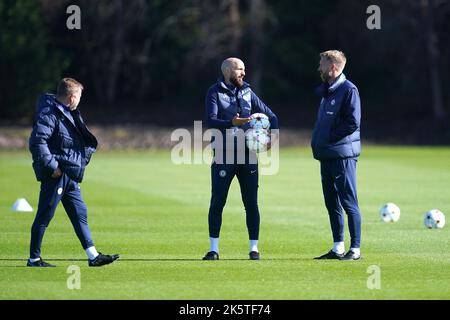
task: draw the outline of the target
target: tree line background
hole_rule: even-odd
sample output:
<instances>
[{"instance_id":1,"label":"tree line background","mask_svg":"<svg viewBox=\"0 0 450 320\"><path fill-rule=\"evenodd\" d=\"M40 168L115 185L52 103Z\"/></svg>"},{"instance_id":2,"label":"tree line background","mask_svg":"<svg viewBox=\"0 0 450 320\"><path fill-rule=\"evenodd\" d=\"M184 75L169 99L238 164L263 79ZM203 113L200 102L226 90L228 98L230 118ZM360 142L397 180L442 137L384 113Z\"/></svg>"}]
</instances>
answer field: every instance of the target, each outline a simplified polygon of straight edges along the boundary
<instances>
[{"instance_id":1,"label":"tree line background","mask_svg":"<svg viewBox=\"0 0 450 320\"><path fill-rule=\"evenodd\" d=\"M30 125L38 94L47 91L54 92L58 80L66 75L82 82L85 88L80 106L89 122L98 124L145 123L162 126L192 126L193 121L203 119L205 94L208 87L219 78L221 61L230 56L240 57L246 64L246 79L257 94L279 115L281 127L310 129L314 123L319 99L313 93L320 80L317 70L320 51L338 48L347 54L347 65L344 74L359 87L363 111L362 136L379 141L397 141L403 143L450 143L450 81L450 0L378 1L354 0L284 0L280 1L258 0L134 0L60 1L44 0L0 0L0 123L4 125ZM368 6L374 4L381 8L381 30L369 30L366 25ZM81 30L68 30L66 7L77 4L81 10Z\"/></svg>"}]
</instances>

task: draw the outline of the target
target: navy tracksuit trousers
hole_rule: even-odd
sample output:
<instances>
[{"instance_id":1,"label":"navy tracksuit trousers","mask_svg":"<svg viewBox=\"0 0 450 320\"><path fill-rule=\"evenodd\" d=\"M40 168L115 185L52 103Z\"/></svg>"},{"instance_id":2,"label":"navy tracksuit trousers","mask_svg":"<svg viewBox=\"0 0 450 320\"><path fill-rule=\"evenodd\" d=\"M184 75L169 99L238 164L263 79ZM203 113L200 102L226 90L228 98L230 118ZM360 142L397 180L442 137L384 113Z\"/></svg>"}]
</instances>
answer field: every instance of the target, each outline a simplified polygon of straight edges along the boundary
<instances>
[{"instance_id":1,"label":"navy tracksuit trousers","mask_svg":"<svg viewBox=\"0 0 450 320\"><path fill-rule=\"evenodd\" d=\"M258 181L258 164L250 164L246 162L245 164L218 164L214 162L211 167L212 193L208 218L209 228L209 233L210 237L215 238L219 237L222 221L222 214L226 201L229 189L234 176L236 176L240 185L242 199L246 213L246 223L250 240L258 240L259 234L260 216L257 203Z\"/></svg>"},{"instance_id":2,"label":"navy tracksuit trousers","mask_svg":"<svg viewBox=\"0 0 450 320\"><path fill-rule=\"evenodd\" d=\"M40 257L41 247L42 242L45 231L54 215L56 209L60 201L62 202L66 212L75 230L75 232L83 248L86 249L94 245L91 236L87 221L87 209L82 197L78 183L70 179L64 172L61 177L56 179L50 178L41 182L41 188L39 198L38 210L33 224L31 230L30 258L34 259Z\"/></svg>"},{"instance_id":3,"label":"navy tracksuit trousers","mask_svg":"<svg viewBox=\"0 0 450 320\"><path fill-rule=\"evenodd\" d=\"M349 159L325 160L320 161L321 167L322 186L326 206L328 211L333 237L334 242L340 242L344 241L344 223L343 208L348 216L348 224L351 240L351 248L360 248L361 232L361 217L358 204L356 184L356 158L347 158Z\"/></svg>"}]
</instances>

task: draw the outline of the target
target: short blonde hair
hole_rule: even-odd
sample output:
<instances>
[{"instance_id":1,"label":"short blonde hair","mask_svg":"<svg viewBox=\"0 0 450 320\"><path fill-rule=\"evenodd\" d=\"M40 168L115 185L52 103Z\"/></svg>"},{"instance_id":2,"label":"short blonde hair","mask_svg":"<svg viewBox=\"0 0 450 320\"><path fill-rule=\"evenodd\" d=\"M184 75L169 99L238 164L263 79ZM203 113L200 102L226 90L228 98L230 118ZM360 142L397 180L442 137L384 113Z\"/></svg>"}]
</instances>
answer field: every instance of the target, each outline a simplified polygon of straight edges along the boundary
<instances>
[{"instance_id":1,"label":"short blonde hair","mask_svg":"<svg viewBox=\"0 0 450 320\"><path fill-rule=\"evenodd\" d=\"M83 85L79 82L76 80L72 78L63 78L59 83L57 89L57 97L62 97L66 98L75 93L79 90L83 90Z\"/></svg>"},{"instance_id":2,"label":"short blonde hair","mask_svg":"<svg viewBox=\"0 0 450 320\"><path fill-rule=\"evenodd\" d=\"M337 50L329 50L321 53L320 52L320 57L331 63L335 64L339 71L340 71L341 73L345 66L346 62L346 58L345 54L341 51Z\"/></svg>"}]
</instances>

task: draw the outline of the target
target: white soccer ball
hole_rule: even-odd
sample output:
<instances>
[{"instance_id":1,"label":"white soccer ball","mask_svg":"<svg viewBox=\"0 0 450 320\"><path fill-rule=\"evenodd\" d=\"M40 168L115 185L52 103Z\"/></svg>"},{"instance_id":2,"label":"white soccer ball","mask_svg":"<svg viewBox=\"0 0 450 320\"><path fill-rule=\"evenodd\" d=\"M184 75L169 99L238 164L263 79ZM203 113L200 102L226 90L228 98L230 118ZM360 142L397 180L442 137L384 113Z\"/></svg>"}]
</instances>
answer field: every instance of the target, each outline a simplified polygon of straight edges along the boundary
<instances>
[{"instance_id":1,"label":"white soccer ball","mask_svg":"<svg viewBox=\"0 0 450 320\"><path fill-rule=\"evenodd\" d=\"M249 123L250 127L253 129L264 129L268 130L270 127L270 123L269 119L266 114L260 113L255 113L250 116L251 120Z\"/></svg>"},{"instance_id":2,"label":"white soccer ball","mask_svg":"<svg viewBox=\"0 0 450 320\"><path fill-rule=\"evenodd\" d=\"M380 208L379 213L382 220L382 221L387 222L396 222L399 220L400 216L400 208L396 205L393 203L386 203L385 205Z\"/></svg>"},{"instance_id":3,"label":"white soccer ball","mask_svg":"<svg viewBox=\"0 0 450 320\"><path fill-rule=\"evenodd\" d=\"M437 209L433 209L425 213L424 218L424 225L429 229L440 229L444 227L445 223L445 216L442 212Z\"/></svg>"},{"instance_id":4,"label":"white soccer ball","mask_svg":"<svg viewBox=\"0 0 450 320\"><path fill-rule=\"evenodd\" d=\"M258 153L262 152L267 151L270 140L270 136L267 130L261 129L248 129L245 134L246 144L249 150Z\"/></svg>"}]
</instances>

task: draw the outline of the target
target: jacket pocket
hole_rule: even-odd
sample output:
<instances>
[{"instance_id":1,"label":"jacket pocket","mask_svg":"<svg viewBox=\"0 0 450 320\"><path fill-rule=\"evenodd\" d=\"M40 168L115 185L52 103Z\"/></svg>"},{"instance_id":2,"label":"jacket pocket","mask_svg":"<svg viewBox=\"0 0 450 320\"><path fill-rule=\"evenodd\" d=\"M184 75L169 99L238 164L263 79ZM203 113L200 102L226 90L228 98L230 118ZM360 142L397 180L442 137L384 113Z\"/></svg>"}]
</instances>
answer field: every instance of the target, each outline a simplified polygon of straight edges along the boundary
<instances>
[{"instance_id":1,"label":"jacket pocket","mask_svg":"<svg viewBox=\"0 0 450 320\"><path fill-rule=\"evenodd\" d=\"M74 141L72 137L65 135L60 134L59 136L60 144L61 148L70 148L74 146Z\"/></svg>"},{"instance_id":2,"label":"jacket pocket","mask_svg":"<svg viewBox=\"0 0 450 320\"><path fill-rule=\"evenodd\" d=\"M50 178L53 173L53 171L48 167L43 166L42 164L37 161L33 161L32 166L34 170L35 174L37 180L40 181Z\"/></svg>"},{"instance_id":3,"label":"jacket pocket","mask_svg":"<svg viewBox=\"0 0 450 320\"><path fill-rule=\"evenodd\" d=\"M334 117L326 114L324 114L323 117L322 122L321 122L318 134L318 139L319 145L326 146L324 145L329 145L331 142L331 136L334 119Z\"/></svg>"}]
</instances>

